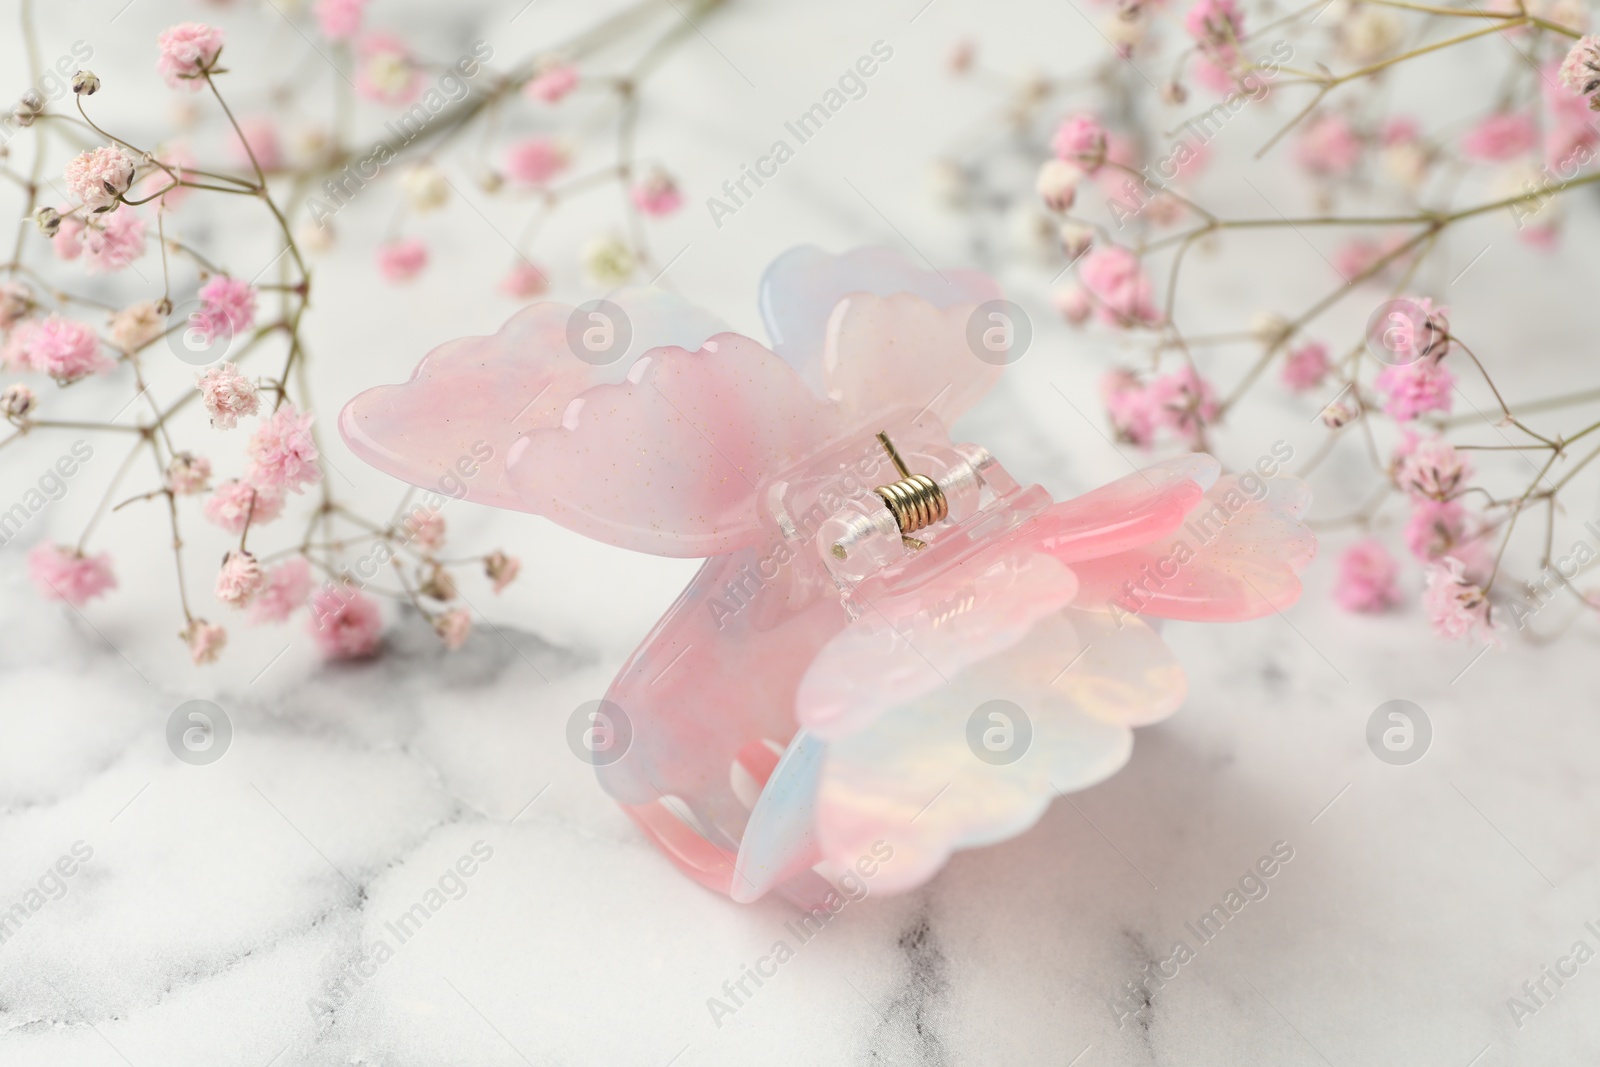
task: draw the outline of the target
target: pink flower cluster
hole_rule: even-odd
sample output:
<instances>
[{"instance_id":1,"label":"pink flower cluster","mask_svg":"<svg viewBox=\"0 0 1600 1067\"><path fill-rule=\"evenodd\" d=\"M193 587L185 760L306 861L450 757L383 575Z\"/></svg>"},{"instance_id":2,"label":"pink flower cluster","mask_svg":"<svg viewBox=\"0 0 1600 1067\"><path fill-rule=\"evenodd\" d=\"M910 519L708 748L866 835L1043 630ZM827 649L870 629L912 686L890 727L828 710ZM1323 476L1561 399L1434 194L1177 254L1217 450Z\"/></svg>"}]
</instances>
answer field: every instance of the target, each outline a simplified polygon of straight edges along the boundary
<instances>
[{"instance_id":1,"label":"pink flower cluster","mask_svg":"<svg viewBox=\"0 0 1600 1067\"><path fill-rule=\"evenodd\" d=\"M512 180L527 185L542 185L566 168L569 162L569 157L565 149L549 137L533 137L515 143L508 150L505 157L505 171Z\"/></svg>"},{"instance_id":2,"label":"pink flower cluster","mask_svg":"<svg viewBox=\"0 0 1600 1067\"><path fill-rule=\"evenodd\" d=\"M1204 430L1217 416L1219 409L1212 386L1199 377L1192 367L1186 366L1143 383L1130 371L1119 369L1109 372L1101 382L1101 392L1115 435L1121 440L1143 447L1152 444L1159 430L1167 429L1190 444L1197 444Z\"/></svg>"},{"instance_id":3,"label":"pink flower cluster","mask_svg":"<svg viewBox=\"0 0 1600 1067\"><path fill-rule=\"evenodd\" d=\"M579 81L579 74L576 68L568 64L554 64L544 69L524 85L523 93L528 98L550 104L557 103L575 89Z\"/></svg>"},{"instance_id":4,"label":"pink flower cluster","mask_svg":"<svg viewBox=\"0 0 1600 1067\"><path fill-rule=\"evenodd\" d=\"M216 62L224 43L224 35L221 30L201 23L187 22L170 27L158 36L159 56L156 68L170 87L198 93L204 86L204 75Z\"/></svg>"},{"instance_id":5,"label":"pink flower cluster","mask_svg":"<svg viewBox=\"0 0 1600 1067\"><path fill-rule=\"evenodd\" d=\"M330 658L348 660L370 657L378 651L381 643L382 618L377 605L363 593L352 587L334 588L331 584L311 597L308 630L323 653Z\"/></svg>"},{"instance_id":6,"label":"pink flower cluster","mask_svg":"<svg viewBox=\"0 0 1600 1067\"><path fill-rule=\"evenodd\" d=\"M1116 326L1153 325L1160 322L1161 314L1155 306L1153 286L1137 256L1126 248L1116 245L1102 245L1096 247L1083 258L1079 268L1079 278L1084 286L1097 301L1096 314L1105 323Z\"/></svg>"},{"instance_id":7,"label":"pink flower cluster","mask_svg":"<svg viewBox=\"0 0 1600 1067\"><path fill-rule=\"evenodd\" d=\"M346 41L355 37L361 29L368 0L317 0L313 8L313 15L322 34L333 41Z\"/></svg>"},{"instance_id":8,"label":"pink flower cluster","mask_svg":"<svg viewBox=\"0 0 1600 1067\"><path fill-rule=\"evenodd\" d=\"M1058 159L1078 165L1087 173L1093 174L1106 160L1108 139L1106 130L1092 115L1078 114L1063 120L1052 138L1052 146Z\"/></svg>"},{"instance_id":9,"label":"pink flower cluster","mask_svg":"<svg viewBox=\"0 0 1600 1067\"><path fill-rule=\"evenodd\" d=\"M41 543L28 554L29 574L43 598L62 601L78 607L116 587L117 583L111 569L110 556L103 554L91 557L65 546Z\"/></svg>"},{"instance_id":10,"label":"pink flower cluster","mask_svg":"<svg viewBox=\"0 0 1600 1067\"><path fill-rule=\"evenodd\" d=\"M379 272L386 281L397 284L411 281L427 266L429 255L426 245L418 239L409 238L388 243L378 248L377 259Z\"/></svg>"},{"instance_id":11,"label":"pink flower cluster","mask_svg":"<svg viewBox=\"0 0 1600 1067\"><path fill-rule=\"evenodd\" d=\"M114 364L102 354L99 339L91 328L80 322L53 313L43 319L25 320L13 329L0 356L7 365L45 373L59 382L66 383L109 370Z\"/></svg>"},{"instance_id":12,"label":"pink flower cluster","mask_svg":"<svg viewBox=\"0 0 1600 1067\"><path fill-rule=\"evenodd\" d=\"M1398 584L1399 565L1379 540L1368 538L1353 545L1341 555L1335 594L1336 602L1346 610L1361 613L1381 612L1397 604L1400 599Z\"/></svg>"},{"instance_id":13,"label":"pink flower cluster","mask_svg":"<svg viewBox=\"0 0 1600 1067\"><path fill-rule=\"evenodd\" d=\"M314 416L298 412L293 405L285 403L260 424L248 443L247 449L251 462L248 479L253 486L271 492L301 491L305 485L317 482L321 477L318 451L309 432Z\"/></svg>"},{"instance_id":14,"label":"pink flower cluster","mask_svg":"<svg viewBox=\"0 0 1600 1067\"><path fill-rule=\"evenodd\" d=\"M69 161L64 171L64 178L70 192L89 210L96 211L111 207L131 187L136 171L134 160L119 147L106 146L82 152Z\"/></svg>"},{"instance_id":15,"label":"pink flower cluster","mask_svg":"<svg viewBox=\"0 0 1600 1067\"><path fill-rule=\"evenodd\" d=\"M223 361L207 369L197 380L204 405L215 429L233 429L239 417L254 415L259 408L260 398L256 384L238 372L234 364Z\"/></svg>"},{"instance_id":16,"label":"pink flower cluster","mask_svg":"<svg viewBox=\"0 0 1600 1067\"><path fill-rule=\"evenodd\" d=\"M203 307L191 315L190 324L209 344L219 339L230 339L253 325L256 309L256 292L250 284L223 274L216 274L200 288L198 295Z\"/></svg>"}]
</instances>

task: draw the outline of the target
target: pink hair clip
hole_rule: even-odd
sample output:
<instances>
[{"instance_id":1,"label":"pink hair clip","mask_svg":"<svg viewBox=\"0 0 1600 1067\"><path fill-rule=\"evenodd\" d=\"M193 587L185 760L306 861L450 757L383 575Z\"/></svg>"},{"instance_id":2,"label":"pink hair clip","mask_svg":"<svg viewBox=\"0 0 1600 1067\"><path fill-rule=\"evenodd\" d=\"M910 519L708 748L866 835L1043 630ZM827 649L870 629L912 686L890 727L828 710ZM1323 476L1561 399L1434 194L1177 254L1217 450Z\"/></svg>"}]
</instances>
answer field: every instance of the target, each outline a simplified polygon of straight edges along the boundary
<instances>
[{"instance_id":1,"label":"pink hair clip","mask_svg":"<svg viewBox=\"0 0 1600 1067\"><path fill-rule=\"evenodd\" d=\"M613 545L673 557L708 557L701 571L574 729L587 730L600 783L678 866L702 884L745 903L774 890L807 908L828 899L831 878L869 876L877 891L906 891L928 880L955 850L1001 841L1029 829L1057 794L1085 788L1113 774L1130 756L1133 729L1170 715L1186 695L1183 672L1146 617L1222 622L1260 617L1295 602L1316 540L1301 522L1310 494L1296 479L1222 475L1215 459L1199 454L1162 462L1067 502L1015 481L982 445L952 442L947 427L992 387L1007 357L978 344L1001 304L995 282L975 272L925 273L884 249L835 256L800 247L771 265L759 292L771 350L659 290L628 290L578 308L546 301L521 310L495 335L454 340L427 355L407 383L364 391L341 414L341 432L369 463L419 486L459 486L466 499L535 513Z\"/></svg>"}]
</instances>

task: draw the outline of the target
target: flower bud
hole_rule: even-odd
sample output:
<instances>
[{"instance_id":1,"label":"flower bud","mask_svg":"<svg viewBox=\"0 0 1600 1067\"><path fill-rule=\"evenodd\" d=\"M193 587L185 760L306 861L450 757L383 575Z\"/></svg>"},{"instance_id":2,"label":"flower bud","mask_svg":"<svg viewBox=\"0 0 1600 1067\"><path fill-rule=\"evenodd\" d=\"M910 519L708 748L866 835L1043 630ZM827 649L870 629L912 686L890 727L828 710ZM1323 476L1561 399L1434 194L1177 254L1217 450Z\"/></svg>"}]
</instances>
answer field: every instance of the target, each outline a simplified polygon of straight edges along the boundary
<instances>
[{"instance_id":1,"label":"flower bud","mask_svg":"<svg viewBox=\"0 0 1600 1067\"><path fill-rule=\"evenodd\" d=\"M1070 210L1075 199L1077 185L1083 176L1081 168L1060 159L1053 159L1046 162L1039 171L1036 182L1036 189L1047 208L1056 212L1064 212Z\"/></svg>"},{"instance_id":2,"label":"flower bud","mask_svg":"<svg viewBox=\"0 0 1600 1067\"><path fill-rule=\"evenodd\" d=\"M25 385L18 383L9 386L0 392L0 414L8 419L17 420L25 419L35 408L37 399L32 389Z\"/></svg>"},{"instance_id":3,"label":"flower bud","mask_svg":"<svg viewBox=\"0 0 1600 1067\"><path fill-rule=\"evenodd\" d=\"M35 210L31 217L41 232L47 237L54 237L61 227L61 216L58 210L52 207L42 205Z\"/></svg>"},{"instance_id":4,"label":"flower bud","mask_svg":"<svg viewBox=\"0 0 1600 1067\"><path fill-rule=\"evenodd\" d=\"M71 84L74 93L81 96L90 96L99 91L101 84L100 79L90 71L80 70L74 76Z\"/></svg>"}]
</instances>

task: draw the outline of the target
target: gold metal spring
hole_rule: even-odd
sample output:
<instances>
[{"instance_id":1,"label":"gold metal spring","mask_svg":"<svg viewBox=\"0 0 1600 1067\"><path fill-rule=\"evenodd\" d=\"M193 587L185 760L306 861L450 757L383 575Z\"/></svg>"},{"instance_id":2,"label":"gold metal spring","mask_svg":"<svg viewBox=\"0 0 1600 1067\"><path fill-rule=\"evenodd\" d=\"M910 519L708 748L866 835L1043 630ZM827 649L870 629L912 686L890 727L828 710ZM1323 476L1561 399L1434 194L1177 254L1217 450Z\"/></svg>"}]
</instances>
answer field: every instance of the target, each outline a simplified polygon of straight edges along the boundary
<instances>
[{"instance_id":1,"label":"gold metal spring","mask_svg":"<svg viewBox=\"0 0 1600 1067\"><path fill-rule=\"evenodd\" d=\"M911 474L886 433L880 432L877 436L901 477L901 481L878 487L874 490L894 517L902 535L907 535L948 517L948 502L941 488L927 475Z\"/></svg>"}]
</instances>

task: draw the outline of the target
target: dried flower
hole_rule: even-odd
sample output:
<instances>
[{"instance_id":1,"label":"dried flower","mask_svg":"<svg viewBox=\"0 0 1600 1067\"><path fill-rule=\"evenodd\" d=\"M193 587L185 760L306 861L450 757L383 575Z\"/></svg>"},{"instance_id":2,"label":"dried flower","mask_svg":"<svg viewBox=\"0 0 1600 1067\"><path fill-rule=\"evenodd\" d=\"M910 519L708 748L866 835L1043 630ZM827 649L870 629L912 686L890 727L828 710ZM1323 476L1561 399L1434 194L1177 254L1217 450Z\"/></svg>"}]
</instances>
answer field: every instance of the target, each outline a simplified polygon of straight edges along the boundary
<instances>
[{"instance_id":1,"label":"dried flower","mask_svg":"<svg viewBox=\"0 0 1600 1067\"><path fill-rule=\"evenodd\" d=\"M135 352L162 335L166 328L166 318L155 300L143 300L127 306L113 315L110 325L110 330L113 341L126 352Z\"/></svg>"},{"instance_id":2,"label":"dried flower","mask_svg":"<svg viewBox=\"0 0 1600 1067\"><path fill-rule=\"evenodd\" d=\"M8 361L47 374L63 385L89 375L109 370L114 365L101 354L99 339L91 328L80 322L53 313L44 319L27 320L15 327L7 345Z\"/></svg>"},{"instance_id":3,"label":"dried flower","mask_svg":"<svg viewBox=\"0 0 1600 1067\"><path fill-rule=\"evenodd\" d=\"M493 582L493 592L497 594L501 592L514 581L520 572L521 565L519 560L499 550L495 550L485 557L485 574Z\"/></svg>"},{"instance_id":4,"label":"dried flower","mask_svg":"<svg viewBox=\"0 0 1600 1067\"><path fill-rule=\"evenodd\" d=\"M309 431L314 418L310 413L302 414L291 404L285 403L261 423L250 439L247 450L251 460L248 481L264 490L300 492L305 485L319 481L322 475L318 462L319 455Z\"/></svg>"},{"instance_id":5,"label":"dried flower","mask_svg":"<svg viewBox=\"0 0 1600 1067\"><path fill-rule=\"evenodd\" d=\"M1056 212L1070 211L1076 197L1077 188L1085 173L1078 165L1058 159L1051 159L1042 165L1036 179L1036 190L1047 209Z\"/></svg>"},{"instance_id":6,"label":"dried flower","mask_svg":"<svg viewBox=\"0 0 1600 1067\"><path fill-rule=\"evenodd\" d=\"M1479 634L1492 644L1496 640L1489 619L1489 602L1485 590L1467 580L1463 563L1458 559L1447 556L1427 568L1423 604L1435 633L1444 638L1456 640Z\"/></svg>"},{"instance_id":7,"label":"dried flower","mask_svg":"<svg viewBox=\"0 0 1600 1067\"><path fill-rule=\"evenodd\" d=\"M412 238L391 242L380 247L378 251L378 262L379 272L386 281L396 284L411 281L426 267L429 258L428 249L420 240Z\"/></svg>"},{"instance_id":8,"label":"dried flower","mask_svg":"<svg viewBox=\"0 0 1600 1067\"><path fill-rule=\"evenodd\" d=\"M186 451L175 453L165 472L165 484L168 490L176 495L193 495L206 491L212 472L212 466L208 459Z\"/></svg>"},{"instance_id":9,"label":"dried flower","mask_svg":"<svg viewBox=\"0 0 1600 1067\"><path fill-rule=\"evenodd\" d=\"M419 584L419 592L423 595L442 602L452 600L456 595L457 591L454 579L442 565L435 563L430 565Z\"/></svg>"},{"instance_id":10,"label":"dried flower","mask_svg":"<svg viewBox=\"0 0 1600 1067\"><path fill-rule=\"evenodd\" d=\"M459 649L465 642L471 630L472 622L470 612L465 609L458 608L443 612L433 619L433 625L437 634L447 649L453 651Z\"/></svg>"},{"instance_id":11,"label":"dried flower","mask_svg":"<svg viewBox=\"0 0 1600 1067\"><path fill-rule=\"evenodd\" d=\"M37 400L36 395L32 389L22 383L13 383L0 392L0 415L10 420L23 421L35 409Z\"/></svg>"},{"instance_id":12,"label":"dried flower","mask_svg":"<svg viewBox=\"0 0 1600 1067\"><path fill-rule=\"evenodd\" d=\"M401 186L412 209L420 213L428 213L442 207L449 201L450 185L444 174L430 164L423 163L409 168L401 174Z\"/></svg>"},{"instance_id":13,"label":"dried flower","mask_svg":"<svg viewBox=\"0 0 1600 1067\"><path fill-rule=\"evenodd\" d=\"M579 83L579 73L575 67L562 63L555 63L545 68L525 84L522 92L527 98L541 101L548 104L555 104L571 92Z\"/></svg>"},{"instance_id":14,"label":"dried flower","mask_svg":"<svg viewBox=\"0 0 1600 1067\"><path fill-rule=\"evenodd\" d=\"M224 34L220 29L199 23L187 22L170 27L158 36L159 56L156 68L171 88L197 92L203 87L206 74L213 68L224 45Z\"/></svg>"},{"instance_id":15,"label":"dried flower","mask_svg":"<svg viewBox=\"0 0 1600 1067\"><path fill-rule=\"evenodd\" d=\"M581 256L585 272L595 284L607 287L620 285L627 281L636 267L636 259L631 249L624 241L614 236L605 236L592 239L583 246Z\"/></svg>"},{"instance_id":16,"label":"dried flower","mask_svg":"<svg viewBox=\"0 0 1600 1067\"><path fill-rule=\"evenodd\" d=\"M261 402L256 383L240 374L232 362L223 362L210 367L197 378L197 384L202 394L204 406L210 417L212 426L218 429L230 429L236 427L239 416L255 415Z\"/></svg>"},{"instance_id":17,"label":"dried flower","mask_svg":"<svg viewBox=\"0 0 1600 1067\"><path fill-rule=\"evenodd\" d=\"M295 556L270 571L264 585L251 602L249 618L253 624L284 621L296 609L306 602L311 586L310 565L303 556Z\"/></svg>"},{"instance_id":18,"label":"dried flower","mask_svg":"<svg viewBox=\"0 0 1600 1067\"><path fill-rule=\"evenodd\" d=\"M209 664L216 661L226 644L227 638L226 630L221 626L210 623L203 619L193 619L178 636L188 646L193 664L197 666Z\"/></svg>"},{"instance_id":19,"label":"dried flower","mask_svg":"<svg viewBox=\"0 0 1600 1067\"><path fill-rule=\"evenodd\" d=\"M284 504L284 497L281 491L260 489L244 481L232 479L217 487L206 500L202 510L209 520L229 533L238 534L243 532L247 524L254 526L269 523L281 515Z\"/></svg>"},{"instance_id":20,"label":"dried flower","mask_svg":"<svg viewBox=\"0 0 1600 1067\"><path fill-rule=\"evenodd\" d=\"M215 584L215 594L218 600L235 607L241 607L248 603L265 584L265 576L255 556L247 551L236 550L226 553Z\"/></svg>"},{"instance_id":21,"label":"dried flower","mask_svg":"<svg viewBox=\"0 0 1600 1067\"><path fill-rule=\"evenodd\" d=\"M673 178L665 172L658 169L652 171L631 190L632 201L638 209L648 215L659 217L671 214L681 206L683 198Z\"/></svg>"},{"instance_id":22,"label":"dried flower","mask_svg":"<svg viewBox=\"0 0 1600 1067\"><path fill-rule=\"evenodd\" d=\"M105 554L89 557L78 550L57 544L41 543L27 555L29 575L43 598L50 600L59 600L78 607L116 587L117 583L111 568L110 556Z\"/></svg>"},{"instance_id":23,"label":"dried flower","mask_svg":"<svg viewBox=\"0 0 1600 1067\"><path fill-rule=\"evenodd\" d=\"M529 299L544 294L548 289L549 281L545 273L537 267L525 261L518 261L499 283L499 290L506 295L518 299Z\"/></svg>"},{"instance_id":24,"label":"dried flower","mask_svg":"<svg viewBox=\"0 0 1600 1067\"><path fill-rule=\"evenodd\" d=\"M1351 546L1340 557L1335 599L1347 612L1374 613L1386 610L1399 602L1398 563L1379 540L1369 537Z\"/></svg>"},{"instance_id":25,"label":"dried flower","mask_svg":"<svg viewBox=\"0 0 1600 1067\"><path fill-rule=\"evenodd\" d=\"M542 185L566 168L569 162L569 155L559 143L548 137L532 137L513 144L506 153L504 170L510 179L528 185Z\"/></svg>"},{"instance_id":26,"label":"dried flower","mask_svg":"<svg viewBox=\"0 0 1600 1067\"><path fill-rule=\"evenodd\" d=\"M132 184L136 170L134 160L119 147L105 146L83 152L69 161L64 171L64 178L71 193L91 211L107 209L116 203Z\"/></svg>"},{"instance_id":27,"label":"dried flower","mask_svg":"<svg viewBox=\"0 0 1600 1067\"><path fill-rule=\"evenodd\" d=\"M331 583L311 598L308 629L325 657L344 660L364 658L375 654L380 646L382 622L378 606L370 599L353 586L334 587Z\"/></svg>"}]
</instances>

